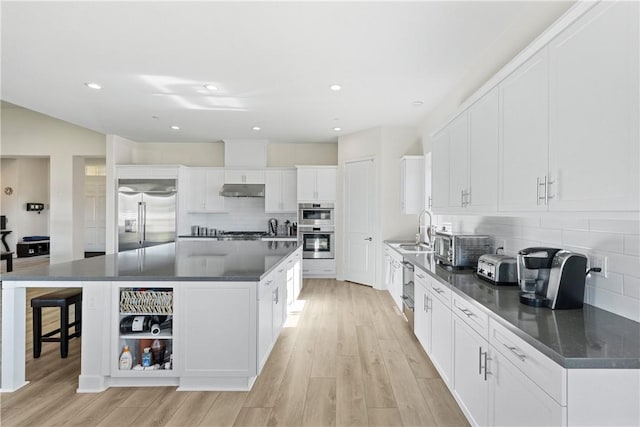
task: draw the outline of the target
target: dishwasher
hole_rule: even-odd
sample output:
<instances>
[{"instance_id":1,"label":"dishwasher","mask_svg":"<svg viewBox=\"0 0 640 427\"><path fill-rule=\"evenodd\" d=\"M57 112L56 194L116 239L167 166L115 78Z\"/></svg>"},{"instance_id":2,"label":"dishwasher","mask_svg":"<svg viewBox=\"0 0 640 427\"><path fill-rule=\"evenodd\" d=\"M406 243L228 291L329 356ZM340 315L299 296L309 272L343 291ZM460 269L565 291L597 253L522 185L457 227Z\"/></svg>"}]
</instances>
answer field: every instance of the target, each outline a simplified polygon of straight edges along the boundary
<instances>
[{"instance_id":1,"label":"dishwasher","mask_svg":"<svg viewBox=\"0 0 640 427\"><path fill-rule=\"evenodd\" d=\"M403 289L402 293L403 309L403 313L407 320L410 328L413 332L414 324L414 267L410 262L403 261Z\"/></svg>"}]
</instances>

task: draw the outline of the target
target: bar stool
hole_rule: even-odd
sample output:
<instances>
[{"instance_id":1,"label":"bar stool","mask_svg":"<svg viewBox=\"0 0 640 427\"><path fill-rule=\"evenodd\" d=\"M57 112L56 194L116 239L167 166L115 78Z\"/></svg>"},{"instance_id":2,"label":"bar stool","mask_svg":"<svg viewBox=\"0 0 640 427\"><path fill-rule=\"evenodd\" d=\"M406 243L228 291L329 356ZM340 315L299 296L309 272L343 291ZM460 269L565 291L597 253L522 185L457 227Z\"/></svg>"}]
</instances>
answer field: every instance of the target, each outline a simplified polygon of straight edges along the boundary
<instances>
[{"instance_id":1,"label":"bar stool","mask_svg":"<svg viewBox=\"0 0 640 427\"><path fill-rule=\"evenodd\" d=\"M6 272L12 272L13 268L13 252L0 252L0 261L5 259L6 263Z\"/></svg>"},{"instance_id":2,"label":"bar stool","mask_svg":"<svg viewBox=\"0 0 640 427\"><path fill-rule=\"evenodd\" d=\"M40 296L31 299L31 306L33 309L33 358L39 358L41 353L42 342L60 342L60 350L61 358L66 358L68 354L68 343L69 339L81 336L82 296L82 291L76 288L72 288L54 292ZM43 334L42 331L42 307L60 307L60 327L53 331ZM75 305L75 315L74 322L69 323L69 306ZM74 333L69 334L69 329L74 326ZM51 337L57 333L61 333L59 338Z\"/></svg>"}]
</instances>

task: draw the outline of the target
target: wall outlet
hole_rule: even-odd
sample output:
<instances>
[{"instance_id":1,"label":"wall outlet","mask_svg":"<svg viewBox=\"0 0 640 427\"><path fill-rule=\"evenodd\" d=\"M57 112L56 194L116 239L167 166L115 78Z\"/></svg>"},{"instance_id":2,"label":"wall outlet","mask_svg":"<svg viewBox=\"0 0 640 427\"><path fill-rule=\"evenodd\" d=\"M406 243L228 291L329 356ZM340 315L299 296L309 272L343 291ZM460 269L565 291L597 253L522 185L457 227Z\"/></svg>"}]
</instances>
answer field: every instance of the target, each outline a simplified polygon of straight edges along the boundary
<instances>
[{"instance_id":1,"label":"wall outlet","mask_svg":"<svg viewBox=\"0 0 640 427\"><path fill-rule=\"evenodd\" d=\"M608 279L608 256L593 255L589 257L589 264L588 268L600 268L602 271L598 273L592 272L589 274L596 274Z\"/></svg>"}]
</instances>

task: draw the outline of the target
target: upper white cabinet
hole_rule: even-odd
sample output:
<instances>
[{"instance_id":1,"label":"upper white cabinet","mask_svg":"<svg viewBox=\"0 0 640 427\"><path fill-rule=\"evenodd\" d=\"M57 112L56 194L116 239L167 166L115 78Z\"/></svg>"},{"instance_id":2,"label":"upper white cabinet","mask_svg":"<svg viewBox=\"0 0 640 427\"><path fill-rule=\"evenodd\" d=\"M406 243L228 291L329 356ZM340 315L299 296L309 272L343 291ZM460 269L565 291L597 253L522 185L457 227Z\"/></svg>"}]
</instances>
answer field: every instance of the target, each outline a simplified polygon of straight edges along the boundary
<instances>
[{"instance_id":1,"label":"upper white cabinet","mask_svg":"<svg viewBox=\"0 0 640 427\"><path fill-rule=\"evenodd\" d=\"M268 140L224 140L224 166L230 168L265 168L267 165L267 154Z\"/></svg>"},{"instance_id":2,"label":"upper white cabinet","mask_svg":"<svg viewBox=\"0 0 640 427\"><path fill-rule=\"evenodd\" d=\"M418 214L423 211L425 203L424 198L425 192L424 188L425 182L424 176L425 172L423 156L403 156L400 161L401 177L401 211L405 214Z\"/></svg>"},{"instance_id":3,"label":"upper white cabinet","mask_svg":"<svg viewBox=\"0 0 640 427\"><path fill-rule=\"evenodd\" d=\"M253 170L249 169L245 170L241 169L225 169L224 176L224 183L229 184L265 184L265 170Z\"/></svg>"},{"instance_id":4,"label":"upper white cabinet","mask_svg":"<svg viewBox=\"0 0 640 427\"><path fill-rule=\"evenodd\" d=\"M514 70L492 89L432 137L433 207L438 213L472 211L480 213L534 211L640 211L640 156L639 19L638 2L600 2L594 6L582 3L575 6L587 11L570 24L568 19L562 21L563 29L554 28L549 35L540 38L548 42L529 49L533 53L518 66L511 64Z\"/></svg>"},{"instance_id":5,"label":"upper white cabinet","mask_svg":"<svg viewBox=\"0 0 640 427\"><path fill-rule=\"evenodd\" d=\"M190 212L217 212L224 211L224 205L225 198L219 194L221 188L224 183L224 177L225 173L224 169L218 168L210 168L194 167L188 169L188 177L187 198L188 196L187 209Z\"/></svg>"},{"instance_id":6,"label":"upper white cabinet","mask_svg":"<svg viewBox=\"0 0 640 427\"><path fill-rule=\"evenodd\" d=\"M174 179L178 178L179 170L179 165L132 165L116 165L116 175L118 179Z\"/></svg>"},{"instance_id":7,"label":"upper white cabinet","mask_svg":"<svg viewBox=\"0 0 640 427\"><path fill-rule=\"evenodd\" d=\"M469 141L468 185L467 190L466 207L473 210L485 212L495 211L497 207L498 162L499 126L500 113L499 108L499 96L498 89L494 88L491 92L471 106L468 113Z\"/></svg>"},{"instance_id":8,"label":"upper white cabinet","mask_svg":"<svg viewBox=\"0 0 640 427\"><path fill-rule=\"evenodd\" d=\"M435 210L446 210L449 206L449 130L446 128L440 133L433 137L432 142L432 164L431 162L432 180L431 184L432 192L432 208Z\"/></svg>"},{"instance_id":9,"label":"upper white cabinet","mask_svg":"<svg viewBox=\"0 0 640 427\"><path fill-rule=\"evenodd\" d=\"M297 174L295 169L288 169L284 170L276 169L268 169L265 173L265 212L290 212L295 213L297 210Z\"/></svg>"},{"instance_id":10,"label":"upper white cabinet","mask_svg":"<svg viewBox=\"0 0 640 427\"><path fill-rule=\"evenodd\" d=\"M297 167L297 189L298 201L335 201L336 197L336 166L316 166L312 167L302 166Z\"/></svg>"},{"instance_id":11,"label":"upper white cabinet","mask_svg":"<svg viewBox=\"0 0 640 427\"><path fill-rule=\"evenodd\" d=\"M500 91L502 102L502 138L500 144L500 168L499 205L501 210L514 211L545 209L544 198L545 189L544 184L547 175L548 153L548 54L545 48L521 66L501 84Z\"/></svg>"},{"instance_id":12,"label":"upper white cabinet","mask_svg":"<svg viewBox=\"0 0 640 427\"><path fill-rule=\"evenodd\" d=\"M424 155L424 210L431 210L432 208L432 153L429 152Z\"/></svg>"},{"instance_id":13,"label":"upper white cabinet","mask_svg":"<svg viewBox=\"0 0 640 427\"><path fill-rule=\"evenodd\" d=\"M638 2L603 2L592 9L549 44L549 107L549 176L552 183L549 189L549 210L637 210L640 178L638 165L640 141L638 130L639 81Z\"/></svg>"}]
</instances>

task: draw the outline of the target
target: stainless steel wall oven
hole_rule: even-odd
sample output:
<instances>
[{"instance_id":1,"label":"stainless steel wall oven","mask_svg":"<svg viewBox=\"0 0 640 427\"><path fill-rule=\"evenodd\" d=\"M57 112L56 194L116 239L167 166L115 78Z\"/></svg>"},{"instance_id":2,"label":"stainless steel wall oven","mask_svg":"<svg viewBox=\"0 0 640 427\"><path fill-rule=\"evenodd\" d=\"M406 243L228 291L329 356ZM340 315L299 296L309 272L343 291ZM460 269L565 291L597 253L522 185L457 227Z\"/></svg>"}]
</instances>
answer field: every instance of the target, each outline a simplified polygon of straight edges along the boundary
<instances>
[{"instance_id":1,"label":"stainless steel wall oven","mask_svg":"<svg viewBox=\"0 0 640 427\"><path fill-rule=\"evenodd\" d=\"M334 259L334 232L333 227L309 227L307 228L298 228L299 237L303 248L303 258L312 259Z\"/></svg>"},{"instance_id":2,"label":"stainless steel wall oven","mask_svg":"<svg viewBox=\"0 0 640 427\"><path fill-rule=\"evenodd\" d=\"M298 226L334 226L334 203L301 203L299 205Z\"/></svg>"}]
</instances>

